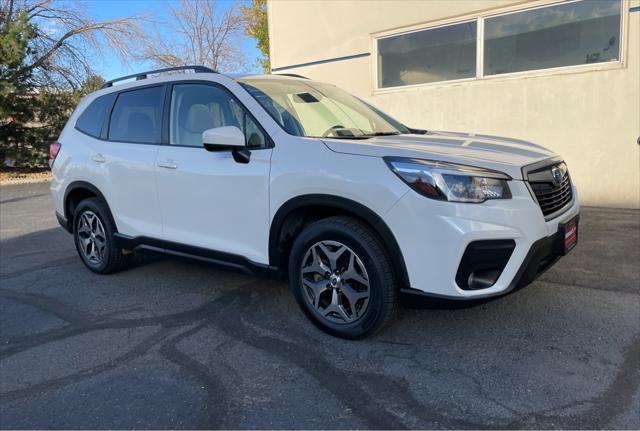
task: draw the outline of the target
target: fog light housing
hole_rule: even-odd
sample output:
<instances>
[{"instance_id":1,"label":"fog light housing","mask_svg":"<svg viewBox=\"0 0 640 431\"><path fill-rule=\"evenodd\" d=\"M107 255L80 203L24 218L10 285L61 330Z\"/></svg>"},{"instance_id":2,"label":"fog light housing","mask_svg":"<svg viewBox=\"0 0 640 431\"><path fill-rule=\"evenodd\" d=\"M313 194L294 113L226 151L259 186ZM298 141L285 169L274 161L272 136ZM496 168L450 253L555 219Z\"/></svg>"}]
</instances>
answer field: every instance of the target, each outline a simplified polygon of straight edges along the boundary
<instances>
[{"instance_id":1,"label":"fog light housing","mask_svg":"<svg viewBox=\"0 0 640 431\"><path fill-rule=\"evenodd\" d=\"M456 282L460 289L467 290L477 290L489 288L495 284L506 266L510 258L515 247L515 240L482 240L469 243L462 257L456 276Z\"/></svg>"}]
</instances>

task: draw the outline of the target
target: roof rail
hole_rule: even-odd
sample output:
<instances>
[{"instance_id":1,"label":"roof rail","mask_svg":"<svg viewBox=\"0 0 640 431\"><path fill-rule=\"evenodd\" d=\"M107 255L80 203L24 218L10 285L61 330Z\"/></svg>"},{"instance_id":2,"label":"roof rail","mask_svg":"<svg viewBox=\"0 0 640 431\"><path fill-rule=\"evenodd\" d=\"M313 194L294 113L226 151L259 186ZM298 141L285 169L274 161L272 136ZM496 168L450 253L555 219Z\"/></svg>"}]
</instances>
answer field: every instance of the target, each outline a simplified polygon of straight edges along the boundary
<instances>
[{"instance_id":1,"label":"roof rail","mask_svg":"<svg viewBox=\"0 0 640 431\"><path fill-rule=\"evenodd\" d=\"M290 73L284 73L280 74L275 74L275 76L285 76L298 78L307 79L309 78L306 77L298 74Z\"/></svg>"},{"instance_id":2,"label":"roof rail","mask_svg":"<svg viewBox=\"0 0 640 431\"><path fill-rule=\"evenodd\" d=\"M136 81L146 79L150 75L173 71L186 70L192 70L196 73L217 73L216 71L207 67L199 65L190 65L186 66L180 66L147 71L121 77L107 81L103 84L102 89L112 87L113 83L128 79L135 78Z\"/></svg>"}]
</instances>

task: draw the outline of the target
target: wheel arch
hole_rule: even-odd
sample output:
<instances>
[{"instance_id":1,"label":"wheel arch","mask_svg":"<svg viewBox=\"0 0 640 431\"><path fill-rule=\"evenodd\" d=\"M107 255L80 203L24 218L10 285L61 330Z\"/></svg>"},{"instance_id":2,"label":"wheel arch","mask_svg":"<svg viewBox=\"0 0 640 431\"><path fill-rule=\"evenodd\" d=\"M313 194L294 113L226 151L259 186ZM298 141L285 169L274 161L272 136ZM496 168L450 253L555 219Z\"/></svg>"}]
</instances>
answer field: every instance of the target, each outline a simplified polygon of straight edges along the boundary
<instances>
[{"instance_id":1,"label":"wheel arch","mask_svg":"<svg viewBox=\"0 0 640 431\"><path fill-rule=\"evenodd\" d=\"M71 232L73 231L73 213L76 207L82 200L93 197L98 198L104 202L108 211L108 216L114 224L117 231L117 226L114 219L108 202L104 195L97 187L90 183L85 181L74 181L67 186L64 196L64 215L66 219L67 226L67 230Z\"/></svg>"},{"instance_id":2,"label":"wheel arch","mask_svg":"<svg viewBox=\"0 0 640 431\"><path fill-rule=\"evenodd\" d=\"M379 236L387 250L401 287L406 287L410 286L409 280L402 252L394 235L382 218L372 210L364 205L350 199L333 195L317 194L311 194L295 197L282 204L275 214L270 225L269 240L269 266L278 267L282 274L288 272L283 266L287 260L294 239L305 226L305 220L314 221L336 215L348 215L365 223ZM313 210L316 214L310 214Z\"/></svg>"}]
</instances>

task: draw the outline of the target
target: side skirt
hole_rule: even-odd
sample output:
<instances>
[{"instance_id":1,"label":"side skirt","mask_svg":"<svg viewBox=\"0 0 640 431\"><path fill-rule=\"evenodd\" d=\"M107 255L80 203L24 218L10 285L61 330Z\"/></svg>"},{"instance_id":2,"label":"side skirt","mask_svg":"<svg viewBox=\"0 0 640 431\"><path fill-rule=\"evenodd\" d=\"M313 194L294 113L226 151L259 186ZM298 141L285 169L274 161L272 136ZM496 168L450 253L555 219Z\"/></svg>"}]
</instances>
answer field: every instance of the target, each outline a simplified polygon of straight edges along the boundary
<instances>
[{"instance_id":1,"label":"side skirt","mask_svg":"<svg viewBox=\"0 0 640 431\"><path fill-rule=\"evenodd\" d=\"M115 232L114 236L117 246L127 250L143 250L176 256L176 257L207 262L215 266L265 278L278 278L278 268L264 264L254 262L243 256L218 251L199 247L142 236L134 237Z\"/></svg>"}]
</instances>

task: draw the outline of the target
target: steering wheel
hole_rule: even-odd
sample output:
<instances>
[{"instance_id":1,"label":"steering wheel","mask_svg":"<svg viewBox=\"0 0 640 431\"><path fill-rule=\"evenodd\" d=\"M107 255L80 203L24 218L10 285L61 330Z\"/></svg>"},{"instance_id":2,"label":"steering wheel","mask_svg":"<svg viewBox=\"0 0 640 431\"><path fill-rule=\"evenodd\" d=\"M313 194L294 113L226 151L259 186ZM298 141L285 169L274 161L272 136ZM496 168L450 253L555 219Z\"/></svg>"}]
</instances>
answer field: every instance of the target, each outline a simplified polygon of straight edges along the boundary
<instances>
[{"instance_id":1,"label":"steering wheel","mask_svg":"<svg viewBox=\"0 0 640 431\"><path fill-rule=\"evenodd\" d=\"M339 129L344 128L344 126L342 125L334 125L328 129L320 136L325 137L326 137L330 135L333 131Z\"/></svg>"}]
</instances>

